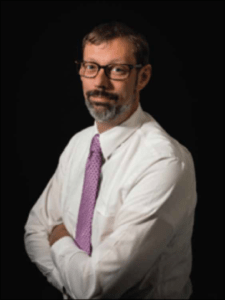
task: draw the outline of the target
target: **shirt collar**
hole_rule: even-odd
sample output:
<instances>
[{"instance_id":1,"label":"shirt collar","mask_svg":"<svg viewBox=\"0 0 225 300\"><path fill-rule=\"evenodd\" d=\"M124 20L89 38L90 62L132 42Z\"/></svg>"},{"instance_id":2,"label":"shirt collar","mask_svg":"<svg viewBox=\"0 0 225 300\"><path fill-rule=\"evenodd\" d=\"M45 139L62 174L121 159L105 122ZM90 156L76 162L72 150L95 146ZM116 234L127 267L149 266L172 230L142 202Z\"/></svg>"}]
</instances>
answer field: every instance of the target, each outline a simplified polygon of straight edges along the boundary
<instances>
[{"instance_id":1,"label":"shirt collar","mask_svg":"<svg viewBox=\"0 0 225 300\"><path fill-rule=\"evenodd\" d=\"M99 137L102 152L104 159L107 160L117 148L135 132L144 122L145 113L144 112L141 106L140 101L138 107L136 110L126 121L100 134L100 139ZM99 134L97 127L96 121L94 121L94 128L93 137L95 134Z\"/></svg>"}]
</instances>

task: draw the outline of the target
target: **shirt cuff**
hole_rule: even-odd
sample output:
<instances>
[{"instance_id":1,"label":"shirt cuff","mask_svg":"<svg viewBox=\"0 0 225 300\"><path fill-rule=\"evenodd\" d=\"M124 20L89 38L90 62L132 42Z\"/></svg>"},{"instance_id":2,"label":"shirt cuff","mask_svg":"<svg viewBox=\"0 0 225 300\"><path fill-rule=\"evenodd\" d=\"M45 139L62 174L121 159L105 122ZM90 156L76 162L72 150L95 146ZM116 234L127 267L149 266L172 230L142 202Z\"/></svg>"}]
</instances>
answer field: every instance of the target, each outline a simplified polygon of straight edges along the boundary
<instances>
[{"instance_id":1,"label":"shirt cuff","mask_svg":"<svg viewBox=\"0 0 225 300\"><path fill-rule=\"evenodd\" d=\"M55 267L51 273L47 277L48 282L50 283L61 292L63 292L63 286L59 271L57 271L59 270Z\"/></svg>"},{"instance_id":2,"label":"shirt cuff","mask_svg":"<svg viewBox=\"0 0 225 300\"><path fill-rule=\"evenodd\" d=\"M54 243L51 248L51 252L53 261L59 270L60 268L60 261L61 261L63 257L65 257L67 253L69 253L73 252L73 254L78 253L84 253L84 251L78 248L74 241L71 237L67 236L65 236Z\"/></svg>"},{"instance_id":3,"label":"shirt cuff","mask_svg":"<svg viewBox=\"0 0 225 300\"><path fill-rule=\"evenodd\" d=\"M77 253L87 253L80 249L79 249L72 238L68 236L65 236L54 243L51 248L51 255L54 263L60 274L62 274L66 273L65 267L65 263L66 257L68 258L71 254L73 255ZM64 281L62 289L63 295L63 299L67 299L71 298L67 293L65 286L67 286L67 285L66 281L65 283ZM63 277L62 275L62 279L63 281ZM64 280L66 280L65 277Z\"/></svg>"}]
</instances>

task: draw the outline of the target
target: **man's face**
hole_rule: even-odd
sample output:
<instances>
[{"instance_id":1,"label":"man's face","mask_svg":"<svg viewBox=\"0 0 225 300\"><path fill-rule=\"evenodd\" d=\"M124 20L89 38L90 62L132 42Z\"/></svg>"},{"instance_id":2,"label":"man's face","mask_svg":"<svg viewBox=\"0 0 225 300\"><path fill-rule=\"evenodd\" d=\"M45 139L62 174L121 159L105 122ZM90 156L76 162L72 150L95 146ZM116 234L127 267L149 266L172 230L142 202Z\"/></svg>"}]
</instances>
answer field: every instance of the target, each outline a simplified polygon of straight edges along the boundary
<instances>
[{"instance_id":1,"label":"man's face","mask_svg":"<svg viewBox=\"0 0 225 300\"><path fill-rule=\"evenodd\" d=\"M124 115L135 107L137 107L138 99L138 95L136 88L137 71L133 69L129 77L123 81L116 81L109 78L105 75L104 69L101 69L95 78L89 78L81 77L82 84L85 103L90 113L97 122L105 122L105 123L116 120L120 116ZM122 64L127 64L136 65L136 60L134 56L130 42L125 39L117 38L107 43L103 43L98 46L88 43L84 49L83 60L85 61L98 63L100 65L106 65L115 63Z\"/></svg>"}]
</instances>

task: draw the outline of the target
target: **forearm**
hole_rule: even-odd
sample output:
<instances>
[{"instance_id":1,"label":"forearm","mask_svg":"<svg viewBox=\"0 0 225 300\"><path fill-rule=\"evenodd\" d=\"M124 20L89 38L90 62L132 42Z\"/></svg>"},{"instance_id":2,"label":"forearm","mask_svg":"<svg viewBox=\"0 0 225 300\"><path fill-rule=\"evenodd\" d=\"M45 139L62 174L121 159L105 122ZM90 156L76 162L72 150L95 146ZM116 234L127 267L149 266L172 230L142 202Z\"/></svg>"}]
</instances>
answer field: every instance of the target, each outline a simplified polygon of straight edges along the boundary
<instances>
[{"instance_id":1,"label":"forearm","mask_svg":"<svg viewBox=\"0 0 225 300\"><path fill-rule=\"evenodd\" d=\"M51 254L49 238L53 228L63 222L62 217L62 210L61 206L63 185L66 167L65 167L67 159L64 151L60 157L59 163L55 172L39 198L30 211L28 219L25 225L25 232L24 239L26 251L32 262L36 264L38 268L52 285L62 292L63 287L61 279L61 275L55 265L52 259Z\"/></svg>"},{"instance_id":2,"label":"forearm","mask_svg":"<svg viewBox=\"0 0 225 300\"><path fill-rule=\"evenodd\" d=\"M26 232L24 236L25 248L28 255L32 262L36 264L37 267L41 272L53 286L62 292L62 287L63 287L60 274L58 270L54 264L52 259L51 256L50 247L48 239L48 233L43 232L35 233L29 234L31 233Z\"/></svg>"},{"instance_id":3,"label":"forearm","mask_svg":"<svg viewBox=\"0 0 225 300\"><path fill-rule=\"evenodd\" d=\"M113 233L93 251L92 255L88 256L85 252L77 248L73 240L69 237L65 237L57 241L51 248L52 255L54 263L60 271L65 289L72 298L77 299L118 299L127 291L138 283L151 268L158 257L163 250L173 234L172 228L165 221L156 219L146 223L134 225L126 226L120 230ZM132 270L136 270L135 274Z\"/></svg>"}]
</instances>

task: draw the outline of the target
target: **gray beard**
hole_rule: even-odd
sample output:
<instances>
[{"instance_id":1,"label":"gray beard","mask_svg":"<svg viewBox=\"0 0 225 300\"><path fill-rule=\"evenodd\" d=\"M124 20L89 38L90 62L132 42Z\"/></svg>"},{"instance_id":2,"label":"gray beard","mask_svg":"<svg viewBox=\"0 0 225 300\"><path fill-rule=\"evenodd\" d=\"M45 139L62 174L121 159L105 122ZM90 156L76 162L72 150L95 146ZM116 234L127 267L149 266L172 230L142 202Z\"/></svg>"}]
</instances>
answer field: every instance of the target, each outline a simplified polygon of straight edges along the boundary
<instances>
[{"instance_id":1,"label":"gray beard","mask_svg":"<svg viewBox=\"0 0 225 300\"><path fill-rule=\"evenodd\" d=\"M100 123L107 122L113 120L115 120L120 116L131 109L131 107L133 104L132 102L128 104L122 105L118 105L114 104L112 105L104 104L104 108L97 111L93 106L92 103L89 102L88 99L85 99L85 104L90 114L95 120L95 121Z\"/></svg>"},{"instance_id":2,"label":"gray beard","mask_svg":"<svg viewBox=\"0 0 225 300\"><path fill-rule=\"evenodd\" d=\"M104 108L99 110L95 110L92 103L88 100L90 99L85 98L85 104L90 114L95 120L95 121L99 123L108 122L114 120L115 120L124 113L129 111L133 105L135 101L136 90L137 84L137 78L136 80L135 87L132 101L128 104L120 105L115 105L118 103L112 104L107 104L109 103L103 104Z\"/></svg>"}]
</instances>

